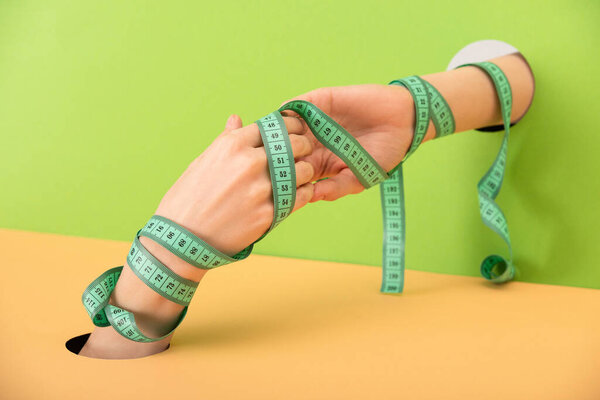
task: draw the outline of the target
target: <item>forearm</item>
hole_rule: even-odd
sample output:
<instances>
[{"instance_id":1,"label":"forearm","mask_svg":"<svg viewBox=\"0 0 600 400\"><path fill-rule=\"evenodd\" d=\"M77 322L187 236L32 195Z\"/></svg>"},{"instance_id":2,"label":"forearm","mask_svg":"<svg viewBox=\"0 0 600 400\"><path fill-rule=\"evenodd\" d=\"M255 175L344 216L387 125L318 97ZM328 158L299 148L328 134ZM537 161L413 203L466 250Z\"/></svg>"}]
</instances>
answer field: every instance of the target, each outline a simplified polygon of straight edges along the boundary
<instances>
[{"instance_id":1,"label":"forearm","mask_svg":"<svg viewBox=\"0 0 600 400\"><path fill-rule=\"evenodd\" d=\"M162 199L155 213L186 229L193 235L229 258L234 256L257 240L267 231L273 220L274 210L272 196L272 187L266 153L255 145L262 142L258 124L252 124L242 127L242 120L233 114L228 120L225 129L200 156L193 160L188 167ZM147 337L161 337L174 329L184 308L146 286L126 263L110 297L110 303L132 313L138 328ZM141 343L122 337L111 326L95 329L79 354L99 358L136 358L160 352L168 346L171 336L152 343ZM140 244L161 263L180 277L196 282L200 281L209 268L218 264L205 264L209 259L196 260L199 267L194 266L147 237L140 237ZM300 135L304 126L295 118L285 117L283 121L289 134L293 161L312 153L312 145L308 139ZM294 212L307 204L313 194L311 180L314 170L305 162L295 162L297 188Z\"/></svg>"},{"instance_id":2,"label":"forearm","mask_svg":"<svg viewBox=\"0 0 600 400\"><path fill-rule=\"evenodd\" d=\"M137 326L149 337L159 337L170 331L175 325L184 307L166 299L143 283L125 262L122 273L116 285L111 297L110 303L134 313ZM135 342L123 337L110 327L96 328L81 351L80 355L99 358L137 358L157 353L166 349L171 339L171 335L159 341L151 343L143 343ZM202 279L207 270L199 269L177 257L161 246L147 237L140 237L140 243L162 263L180 276L198 282Z\"/></svg>"},{"instance_id":3,"label":"forearm","mask_svg":"<svg viewBox=\"0 0 600 400\"><path fill-rule=\"evenodd\" d=\"M235 187L246 181L253 182L257 179L240 176L240 179L224 187L224 192L212 199L204 199L202 208L189 210L190 205L196 204L195 197L181 196L166 202L171 205L171 211L166 214L175 221L185 226L191 216L201 222L194 233L227 254L233 255L255 240L266 229L263 221L271 222L272 208L259 219L254 212L244 215L251 218L242 225L246 228L241 236L237 227L224 217L224 210L240 210L239 203L228 204L237 196L226 196L228 187ZM445 99L453 113L456 125L455 132L502 124L499 102L493 83L485 72L476 67L465 67L459 69L421 76L438 90ZM134 313L138 326L142 332L151 337L159 337L173 329L184 307L166 299L147 287L126 264L111 297L111 303ZM164 350L170 341L170 336L154 343L138 343L122 337L111 327L95 329L80 354L100 358L133 358L153 354ZM513 103L511 121L517 121L525 113L533 96L533 77L526 62L518 55L509 55L490 60L499 66L507 76L512 89ZM209 171L222 160L237 159L241 164L249 161L248 157L234 158L239 151L236 146L231 149L216 146L211 158L206 159L204 169L200 168L202 161L198 165L198 174L185 172L181 179L194 189L185 193L207 193L207 189L221 185L218 180L210 181L212 175L199 172ZM199 282L206 271L192 266L148 238L142 237L139 242L166 266L182 277ZM411 96L405 88L398 86L387 86L385 100L371 103L389 107L393 116L400 109L414 109ZM262 191L253 190L257 205L247 209L266 210L264 204L272 202L270 196L261 196ZM261 161L260 168L243 168L233 165L235 171L259 171L268 183L268 177L265 173L266 161ZM408 112L401 115L409 120L401 120L397 126L414 127L414 113ZM435 126L430 122L424 141L435 138ZM356 132L369 133L362 122L356 128ZM373 85L364 90L369 90L375 96L380 90ZM410 138L409 134L401 135L402 145L408 147L404 142ZM231 158L221 154L223 150L231 150ZM390 118L383 117L379 109L381 121L389 123ZM266 185L259 185L265 188L264 193L271 195ZM311 177L306 176L300 184L308 182ZM389 160L390 168L399 161ZM395 130L390 130L396 138L400 138ZM244 197L244 201L247 206L249 198ZM230 227L230 231L223 231L224 227ZM296 121L300 131L303 126ZM344 113L351 108L343 107ZM174 194L178 191L176 182ZM256 229L249 229L256 224ZM346 91L354 89L342 88Z\"/></svg>"},{"instance_id":4,"label":"forearm","mask_svg":"<svg viewBox=\"0 0 600 400\"><path fill-rule=\"evenodd\" d=\"M478 67L469 66L456 69L420 76L436 88L447 102L453 114L456 126L455 133L489 126L502 125L500 105L494 85L490 77ZM512 54L488 60L497 65L504 72L511 86L513 101L511 116L511 122L517 121L525 114L533 98L534 86L534 79L527 63L519 54ZM435 128L431 120L424 141L435 138ZM412 115L413 122L409 125L414 126L414 115Z\"/></svg>"}]
</instances>

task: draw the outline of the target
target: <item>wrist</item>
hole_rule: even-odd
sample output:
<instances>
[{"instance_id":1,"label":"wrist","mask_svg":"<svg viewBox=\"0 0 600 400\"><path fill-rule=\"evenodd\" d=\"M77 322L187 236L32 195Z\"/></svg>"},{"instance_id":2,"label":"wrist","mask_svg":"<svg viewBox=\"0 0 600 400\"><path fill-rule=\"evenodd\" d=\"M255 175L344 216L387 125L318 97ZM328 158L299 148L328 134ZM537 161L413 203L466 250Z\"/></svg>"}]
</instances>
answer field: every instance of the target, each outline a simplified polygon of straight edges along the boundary
<instances>
[{"instance_id":1,"label":"wrist","mask_svg":"<svg viewBox=\"0 0 600 400\"><path fill-rule=\"evenodd\" d=\"M406 87L399 85L388 85L394 92L394 104L395 110L406 110L403 114L398 135L403 150L401 160L409 150L413 140L414 134L416 112L415 107L414 100L410 92ZM422 142L424 142L435 137L435 127L432 121L430 120L426 134Z\"/></svg>"},{"instance_id":2,"label":"wrist","mask_svg":"<svg viewBox=\"0 0 600 400\"><path fill-rule=\"evenodd\" d=\"M126 262L110 298L109 303L131 312L135 315L135 322L142 333L150 337L159 337L164 335L174 328L184 307L165 298L150 288L138 278ZM157 353L166 349L171 339L172 335L158 341L150 343L134 342L122 336L111 327L97 327L93 332L79 354L90 357L99 358L137 358ZM166 266L182 277L199 282L206 271L195 267L179 258L157 243L146 237L139 237L140 242L149 252Z\"/></svg>"},{"instance_id":3,"label":"wrist","mask_svg":"<svg viewBox=\"0 0 600 400\"><path fill-rule=\"evenodd\" d=\"M501 110L494 84L490 77L478 67L471 66L464 67L422 76L420 77L435 87L446 101L454 116L456 133L468 130L503 124ZM515 122L523 116L532 102L534 86L533 76L525 59L519 54L511 54L488 60L498 66L506 76L510 84L513 101L511 113L511 122ZM435 138L435 128L431 121L424 141Z\"/></svg>"},{"instance_id":4,"label":"wrist","mask_svg":"<svg viewBox=\"0 0 600 400\"><path fill-rule=\"evenodd\" d=\"M149 287L137 277L131 268L126 264L123 268L122 272L110 297L109 303L124 309L133 313L138 327L146 336L153 337L158 337L163 335L173 329L184 307L165 298Z\"/></svg>"},{"instance_id":5,"label":"wrist","mask_svg":"<svg viewBox=\"0 0 600 400\"><path fill-rule=\"evenodd\" d=\"M222 229L223 223L215 214L208 213L208 207L206 207L206 215L196 212L190 217L190 212L176 210L167 203L161 202L155 214L168 219L181 226L217 250L231 257L250 245L253 241L238 232L234 235L229 235L226 230ZM154 251L164 256L166 262L172 262L177 270L173 270L176 272L181 269L182 273L190 273L184 271L193 271L198 269L180 259L147 237L145 241L140 240L144 246L148 245L147 249L161 261L163 260L152 252ZM201 270L188 276L179 274L186 278L199 281L207 270ZM200 223L190 223L190 221L203 221Z\"/></svg>"},{"instance_id":6,"label":"wrist","mask_svg":"<svg viewBox=\"0 0 600 400\"><path fill-rule=\"evenodd\" d=\"M125 264L110 298L109 303L131 312L135 315L135 321L137 326L144 335L151 337L160 337L173 329L184 307L164 298L148 287L135 275L129 266ZM158 341L149 343L136 342L122 336L109 325L108 327L96 327L79 353L81 355L94 358L118 359L143 357L163 351L167 348L172 336L172 334Z\"/></svg>"},{"instance_id":7,"label":"wrist","mask_svg":"<svg viewBox=\"0 0 600 400\"><path fill-rule=\"evenodd\" d=\"M126 263L111 296L110 303L134 313L138 327L148 336L155 337L162 336L173 328L184 307L167 299L146 285L143 281L138 278L129 265ZM149 238L143 236L139 238L141 245L164 265L181 277L198 282L202 279L207 270L200 269L186 262Z\"/></svg>"}]
</instances>

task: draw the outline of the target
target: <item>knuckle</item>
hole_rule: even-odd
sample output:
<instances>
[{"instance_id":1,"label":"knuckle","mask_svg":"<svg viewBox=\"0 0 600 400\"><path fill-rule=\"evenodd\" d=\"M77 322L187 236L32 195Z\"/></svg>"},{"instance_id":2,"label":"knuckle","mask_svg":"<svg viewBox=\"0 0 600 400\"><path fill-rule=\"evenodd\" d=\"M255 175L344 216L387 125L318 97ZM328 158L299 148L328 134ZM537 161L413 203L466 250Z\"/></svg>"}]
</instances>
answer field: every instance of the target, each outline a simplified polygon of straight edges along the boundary
<instances>
[{"instance_id":1,"label":"knuckle","mask_svg":"<svg viewBox=\"0 0 600 400\"><path fill-rule=\"evenodd\" d=\"M312 144L310 140L305 136L300 136L300 141L301 139L303 153L307 154L311 152L312 152Z\"/></svg>"},{"instance_id":2,"label":"knuckle","mask_svg":"<svg viewBox=\"0 0 600 400\"><path fill-rule=\"evenodd\" d=\"M300 161L296 163L297 174L301 178L306 180L310 180L314 175L314 168L311 163L304 161Z\"/></svg>"},{"instance_id":3,"label":"knuckle","mask_svg":"<svg viewBox=\"0 0 600 400\"><path fill-rule=\"evenodd\" d=\"M258 151L255 149L250 149L252 150L247 152L247 157L246 161L247 163L247 167L254 172L262 171L265 167L266 161L266 155L264 152Z\"/></svg>"},{"instance_id":4,"label":"knuckle","mask_svg":"<svg viewBox=\"0 0 600 400\"><path fill-rule=\"evenodd\" d=\"M289 129L287 130L301 130L302 126L302 124L301 119L291 115L289 116L285 116L283 117L287 128Z\"/></svg>"},{"instance_id":5,"label":"knuckle","mask_svg":"<svg viewBox=\"0 0 600 400\"><path fill-rule=\"evenodd\" d=\"M266 179L261 179L256 181L252 184L248 190L248 195L255 201L260 204L266 200L270 196L272 191L271 184L270 180L265 178Z\"/></svg>"},{"instance_id":6,"label":"knuckle","mask_svg":"<svg viewBox=\"0 0 600 400\"><path fill-rule=\"evenodd\" d=\"M327 88L321 87L312 91L311 93L316 96L320 96L324 94Z\"/></svg>"},{"instance_id":7,"label":"knuckle","mask_svg":"<svg viewBox=\"0 0 600 400\"><path fill-rule=\"evenodd\" d=\"M360 184L355 185L354 190L353 189L352 193L355 194L361 193L365 189L363 185L359 183Z\"/></svg>"},{"instance_id":8,"label":"knuckle","mask_svg":"<svg viewBox=\"0 0 600 400\"><path fill-rule=\"evenodd\" d=\"M298 135L294 135L289 137L295 154L306 154L310 152L309 149L310 151L311 144L307 137Z\"/></svg>"},{"instance_id":9,"label":"knuckle","mask_svg":"<svg viewBox=\"0 0 600 400\"><path fill-rule=\"evenodd\" d=\"M311 184L306 184L300 189L302 190L298 190L298 199L297 199L299 203L305 203L309 201L312 197L314 192L314 186Z\"/></svg>"},{"instance_id":10,"label":"knuckle","mask_svg":"<svg viewBox=\"0 0 600 400\"><path fill-rule=\"evenodd\" d=\"M306 163L308 172L307 176L308 174L309 179L312 179L314 177L315 173L315 169L313 165L311 163L307 162Z\"/></svg>"},{"instance_id":11,"label":"knuckle","mask_svg":"<svg viewBox=\"0 0 600 400\"><path fill-rule=\"evenodd\" d=\"M306 197L305 199L307 202L313 197L314 193L314 186L313 184L309 184L307 189L306 192Z\"/></svg>"},{"instance_id":12,"label":"knuckle","mask_svg":"<svg viewBox=\"0 0 600 400\"><path fill-rule=\"evenodd\" d=\"M236 157L239 164L239 168L241 168L245 171L255 173L262 164L262 156L259 152L252 148L241 148L234 152L235 157Z\"/></svg>"},{"instance_id":13,"label":"knuckle","mask_svg":"<svg viewBox=\"0 0 600 400\"><path fill-rule=\"evenodd\" d=\"M316 98L324 100L328 100L331 96L331 88L329 87L322 87L313 91L314 95L313 97Z\"/></svg>"},{"instance_id":14,"label":"knuckle","mask_svg":"<svg viewBox=\"0 0 600 400\"><path fill-rule=\"evenodd\" d=\"M239 150L244 146L240 137L234 133L230 133L220 137L217 139L220 143L219 144L230 151L235 151Z\"/></svg>"}]
</instances>

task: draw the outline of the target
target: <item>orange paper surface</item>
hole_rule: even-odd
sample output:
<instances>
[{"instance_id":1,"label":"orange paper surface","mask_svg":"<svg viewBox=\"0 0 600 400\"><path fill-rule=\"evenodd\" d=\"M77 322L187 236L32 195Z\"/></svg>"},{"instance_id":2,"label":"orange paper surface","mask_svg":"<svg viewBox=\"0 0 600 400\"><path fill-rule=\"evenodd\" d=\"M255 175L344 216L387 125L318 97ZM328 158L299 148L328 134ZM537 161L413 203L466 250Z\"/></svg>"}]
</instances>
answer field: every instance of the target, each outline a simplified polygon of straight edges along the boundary
<instances>
[{"instance_id":1,"label":"orange paper surface","mask_svg":"<svg viewBox=\"0 0 600 400\"><path fill-rule=\"evenodd\" d=\"M2 314L0 383L3 399L158 399L187 398L210 399L498 399L600 399L600 291L514 282L498 287L482 279L408 271L403 295L384 295L379 292L381 269L376 267L260 256L209 271L202 281L185 320L176 332L169 351L137 360L99 360L76 356L65 349L65 340L93 329L80 300L83 289L104 270L123 263L130 243L7 230L0 230L0 248L3 268L0 310Z\"/></svg>"}]
</instances>

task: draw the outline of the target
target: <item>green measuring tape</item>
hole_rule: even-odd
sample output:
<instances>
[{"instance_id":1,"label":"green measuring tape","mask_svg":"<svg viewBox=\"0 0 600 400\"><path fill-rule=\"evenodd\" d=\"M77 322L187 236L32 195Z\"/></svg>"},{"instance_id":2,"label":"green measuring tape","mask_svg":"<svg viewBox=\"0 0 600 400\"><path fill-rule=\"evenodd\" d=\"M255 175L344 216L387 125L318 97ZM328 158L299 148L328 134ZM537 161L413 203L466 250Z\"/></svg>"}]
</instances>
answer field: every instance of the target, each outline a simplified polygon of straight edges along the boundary
<instances>
[{"instance_id":1,"label":"green measuring tape","mask_svg":"<svg viewBox=\"0 0 600 400\"><path fill-rule=\"evenodd\" d=\"M389 84L405 86L413 98L415 109L415 124L412 142L407 153L399 165L392 170L390 178L381 184L380 193L383 215L384 234L383 243L382 283L380 291L386 293L402 293L404 285L405 253L405 223L404 190L402 164L418 147L422 143L428 128L430 119L432 119L436 130L436 137L444 136L454 132L455 126L453 115L447 103L436 89L426 81L417 76L413 76L393 81Z\"/></svg>"},{"instance_id":2,"label":"green measuring tape","mask_svg":"<svg viewBox=\"0 0 600 400\"><path fill-rule=\"evenodd\" d=\"M286 110L294 111L304 120L316 138L346 164L366 189L381 183L380 191L384 225L382 282L381 293L402 293L404 285L405 253L405 218L402 164L422 143L431 119L438 137L454 133L455 123L451 110L441 94L430 84L416 75L390 82L407 88L413 98L415 107L415 124L412 142L402 161L387 173L351 134L313 104L300 100L288 102L278 110L256 121L265 148L272 185L274 214L271 226L255 243L282 222L293 210L296 194L295 162L288 134L280 112ZM150 338L140 331L131 312L108 303L123 267L112 268L93 281L84 291L82 301L95 326L111 326L124 337L139 342L151 342L160 340L171 334L184 318L198 283L177 275L148 252L139 241L140 236L148 237L197 268L210 269L246 258L252 251L254 243L235 255L230 257L214 248L183 227L163 217L154 215L136 235L126 261L138 278L150 288L169 300L184 306L174 328L168 333L158 338ZM509 247L510 259L495 255L487 256L481 264L482 276L494 282L506 282L514 277L515 271L512 261L512 251L505 217L495 201L503 181L509 132L512 97L509 83L502 71L490 61L463 65L457 67L476 66L486 72L493 81L500 101L505 132L501 148L491 167L477 185L481 215L484 223L503 238Z\"/></svg>"},{"instance_id":3,"label":"green measuring tape","mask_svg":"<svg viewBox=\"0 0 600 400\"><path fill-rule=\"evenodd\" d=\"M481 273L486 279L496 283L503 283L513 279L516 274L516 270L512 261L513 256L506 218L495 201L501 187L504 176L506 162L512 107L512 92L507 78L498 66L490 62L481 62L461 65L457 68L468 66L474 66L480 68L490 76L494 84L499 99L505 134L498 154L491 166L486 173L477 184L480 213L484 224L498 234L506 243L509 250L510 258L506 259L499 255L491 255L485 258L481 265Z\"/></svg>"},{"instance_id":4,"label":"green measuring tape","mask_svg":"<svg viewBox=\"0 0 600 400\"><path fill-rule=\"evenodd\" d=\"M455 129L455 122L450 108L439 92L430 84L417 76L406 78L392 81L390 84L406 86L413 98L415 107L415 124L413 140L407 154L388 180L381 184L381 196L384 230L382 281L381 292L388 293L402 293L404 284L405 254L405 218L402 164L407 157L414 152L424 138L431 118L435 127L436 138L453 133ZM504 174L512 105L512 95L509 83L501 69L491 62L482 62L478 63L464 64L457 67L474 66L480 68L488 74L494 83L501 107L501 111L505 129L505 135L499 152L491 167L477 185L479 198L480 213L484 223L503 238L508 245L510 256L509 261L498 255L490 255L483 260L480 270L485 279L498 283L506 282L514 277L515 269L512 263L512 248L510 242L506 218L494 200L499 192Z\"/></svg>"},{"instance_id":5,"label":"green measuring tape","mask_svg":"<svg viewBox=\"0 0 600 400\"><path fill-rule=\"evenodd\" d=\"M295 204L296 192L296 178L294 158L288 133L281 115L279 112L274 112L260 119L257 122L267 157L272 184L272 188L274 208L274 216L271 226L258 240L260 240L273 229L278 225L290 214Z\"/></svg>"}]
</instances>

